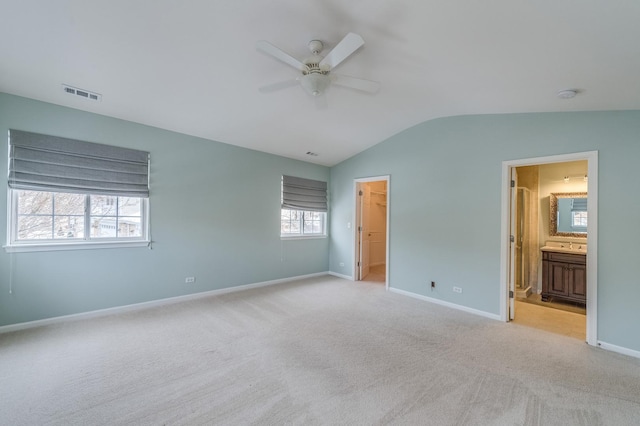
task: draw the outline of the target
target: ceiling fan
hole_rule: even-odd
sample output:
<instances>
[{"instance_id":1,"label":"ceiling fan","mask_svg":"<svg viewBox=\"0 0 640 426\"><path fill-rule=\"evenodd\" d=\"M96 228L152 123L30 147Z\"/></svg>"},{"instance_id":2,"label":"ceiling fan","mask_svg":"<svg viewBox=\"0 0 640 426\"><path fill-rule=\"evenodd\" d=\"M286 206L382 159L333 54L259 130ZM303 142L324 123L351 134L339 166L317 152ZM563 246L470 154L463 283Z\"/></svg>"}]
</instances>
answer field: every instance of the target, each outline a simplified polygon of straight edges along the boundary
<instances>
[{"instance_id":1,"label":"ceiling fan","mask_svg":"<svg viewBox=\"0 0 640 426\"><path fill-rule=\"evenodd\" d=\"M257 50L261 51L295 68L301 72L300 76L294 80L272 85L261 91L267 92L295 85L299 82L305 91L313 96L320 96L333 84L369 93L376 93L381 85L377 82L333 73L332 70L364 44L362 37L353 33L349 33L324 57L320 55L324 47L322 42L318 40L313 40L308 43L312 56L301 61L266 41L262 40L256 43Z\"/></svg>"}]
</instances>

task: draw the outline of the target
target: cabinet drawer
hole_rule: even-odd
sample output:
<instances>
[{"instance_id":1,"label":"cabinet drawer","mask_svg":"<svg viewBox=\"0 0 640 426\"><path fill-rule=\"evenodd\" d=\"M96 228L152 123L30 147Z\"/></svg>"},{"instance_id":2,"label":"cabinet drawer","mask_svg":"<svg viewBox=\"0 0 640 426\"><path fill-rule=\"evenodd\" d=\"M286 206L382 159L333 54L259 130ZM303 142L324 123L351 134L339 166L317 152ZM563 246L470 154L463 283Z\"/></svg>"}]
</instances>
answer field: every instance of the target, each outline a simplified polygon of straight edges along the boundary
<instances>
[{"instance_id":1,"label":"cabinet drawer","mask_svg":"<svg viewBox=\"0 0 640 426\"><path fill-rule=\"evenodd\" d=\"M586 255L582 254L561 253L555 252L548 252L544 251L543 254L543 260L556 261L577 264L586 264Z\"/></svg>"}]
</instances>

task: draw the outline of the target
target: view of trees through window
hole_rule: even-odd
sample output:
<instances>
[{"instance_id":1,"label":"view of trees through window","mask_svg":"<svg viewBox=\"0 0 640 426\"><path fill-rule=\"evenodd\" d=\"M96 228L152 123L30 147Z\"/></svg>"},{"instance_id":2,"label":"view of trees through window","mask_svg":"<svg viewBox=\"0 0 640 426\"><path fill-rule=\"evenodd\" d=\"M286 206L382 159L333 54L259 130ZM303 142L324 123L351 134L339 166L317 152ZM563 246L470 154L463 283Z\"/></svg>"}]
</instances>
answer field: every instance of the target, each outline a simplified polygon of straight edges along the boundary
<instances>
[{"instance_id":1,"label":"view of trees through window","mask_svg":"<svg viewBox=\"0 0 640 426\"><path fill-rule=\"evenodd\" d=\"M17 191L17 225L16 239L25 241L32 240L50 240L73 239L86 240L96 238L123 238L142 237L143 233L142 224L142 199L134 197L123 197L103 195L90 195L67 193L59 193L36 191Z\"/></svg>"},{"instance_id":2,"label":"view of trees through window","mask_svg":"<svg viewBox=\"0 0 640 426\"><path fill-rule=\"evenodd\" d=\"M320 212L306 211L286 209L281 209L281 235L323 235L325 232L325 219L326 213Z\"/></svg>"}]
</instances>

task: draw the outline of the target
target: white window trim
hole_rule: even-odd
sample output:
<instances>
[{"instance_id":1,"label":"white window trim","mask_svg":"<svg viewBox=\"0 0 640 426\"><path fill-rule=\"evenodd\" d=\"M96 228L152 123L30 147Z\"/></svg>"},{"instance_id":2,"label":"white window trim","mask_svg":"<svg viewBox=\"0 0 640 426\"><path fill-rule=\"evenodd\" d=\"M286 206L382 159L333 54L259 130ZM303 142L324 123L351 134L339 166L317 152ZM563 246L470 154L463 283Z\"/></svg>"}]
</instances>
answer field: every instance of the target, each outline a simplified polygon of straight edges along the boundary
<instances>
[{"instance_id":1,"label":"white window trim","mask_svg":"<svg viewBox=\"0 0 640 426\"><path fill-rule=\"evenodd\" d=\"M305 234L307 235L299 234L281 234L281 239L284 240L310 239L322 239L327 238L329 237L325 234Z\"/></svg>"},{"instance_id":2,"label":"white window trim","mask_svg":"<svg viewBox=\"0 0 640 426\"><path fill-rule=\"evenodd\" d=\"M9 253L32 252L54 251L71 250L101 249L122 248L145 247L149 247L151 243L150 241L135 240L137 241L88 242L60 243L37 243L23 243L4 246L5 251Z\"/></svg>"},{"instance_id":3,"label":"white window trim","mask_svg":"<svg viewBox=\"0 0 640 426\"><path fill-rule=\"evenodd\" d=\"M584 229L585 233L587 229L587 225L576 225L575 222L575 218L576 214L580 214L580 215L584 214L584 218L586 219L588 224L588 219L587 212L585 211L572 211L571 214L571 227L575 229Z\"/></svg>"},{"instance_id":4,"label":"white window trim","mask_svg":"<svg viewBox=\"0 0 640 426\"><path fill-rule=\"evenodd\" d=\"M328 237L327 228L328 216L328 212L320 212L324 214L323 219L323 227L324 233L307 233L309 234L300 233L280 234L281 240L305 239L320 239ZM296 210L303 212L308 210ZM295 210L297 209L286 209L289 210Z\"/></svg>"},{"instance_id":5,"label":"white window trim","mask_svg":"<svg viewBox=\"0 0 640 426\"><path fill-rule=\"evenodd\" d=\"M143 198L141 207L144 220L143 237L135 238L107 239L79 240L68 241L48 240L16 241L15 234L17 227L17 190L8 188L7 193L7 243L3 247L7 253L32 252L73 250L120 248L150 247L151 243L150 236L149 198Z\"/></svg>"}]
</instances>

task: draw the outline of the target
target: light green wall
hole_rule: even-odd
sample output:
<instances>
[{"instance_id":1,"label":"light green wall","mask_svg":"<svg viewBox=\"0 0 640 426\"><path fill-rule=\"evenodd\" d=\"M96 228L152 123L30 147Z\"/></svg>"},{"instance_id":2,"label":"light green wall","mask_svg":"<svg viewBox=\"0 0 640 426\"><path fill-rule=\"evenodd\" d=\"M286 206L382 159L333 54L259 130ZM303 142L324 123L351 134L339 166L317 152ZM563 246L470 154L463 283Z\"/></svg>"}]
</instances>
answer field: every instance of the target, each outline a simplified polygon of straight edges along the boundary
<instances>
[{"instance_id":1,"label":"light green wall","mask_svg":"<svg viewBox=\"0 0 640 426\"><path fill-rule=\"evenodd\" d=\"M138 248L8 254L0 250L0 325L5 325L264 281L325 271L349 275L353 269L353 233L346 224L353 221L353 179L390 174L390 286L495 314L499 314L501 163L506 160L599 150L598 340L634 350L640 350L640 278L637 243L640 239L640 228L627 225L636 222L640 203L640 174L635 173L640 156L640 111L530 114L452 117L429 121L411 128L334 167L328 168L0 93L0 134L12 128L142 149L151 151L151 215L153 250ZM278 234L280 182L282 173L330 181L330 239L281 241ZM6 223L6 185L0 185L0 224ZM185 276L196 276L196 284L184 284ZM6 241L6 226L0 226L0 241ZM6 162L0 162L0 175L7 176ZM624 199L628 209L616 208L619 199ZM463 294L452 293L452 286L463 287ZM426 284L433 280L438 284L433 292ZM0 148L6 153L6 138L1 138ZM13 294L9 294L9 277L13 276Z\"/></svg>"},{"instance_id":2,"label":"light green wall","mask_svg":"<svg viewBox=\"0 0 640 426\"><path fill-rule=\"evenodd\" d=\"M146 150L151 153L151 195L150 200L153 249L139 248L20 253L9 254L0 249L0 325L5 325L247 284L328 271L328 239L281 241L279 231L281 174L286 174L328 181L328 168L233 146L0 93L0 135L6 135L9 128ZM6 240L6 184L0 186L0 239L3 245ZM0 138L0 152L7 153L7 136ZM7 176L6 161L0 161L0 176ZM195 284L184 284L186 276L196 276ZM9 278L13 275L13 294L9 294Z\"/></svg>"},{"instance_id":3,"label":"light green wall","mask_svg":"<svg viewBox=\"0 0 640 426\"><path fill-rule=\"evenodd\" d=\"M521 114L451 117L425 122L409 129L336 166L331 169L331 214L330 271L350 275L353 268L353 232L346 225L353 220L354 200L353 179L373 176L390 175L389 209L390 213L390 286L399 289L498 315L500 311L501 166L503 161L599 150L598 340L634 350L640 350L640 263L637 259L639 254L640 228L627 225L636 222L640 205L640 174L636 172L640 158L640 111ZM463 294L453 293L452 286L463 287ZM621 210L617 201L623 199L627 208ZM437 282L434 292L429 287L430 280Z\"/></svg>"}]
</instances>

